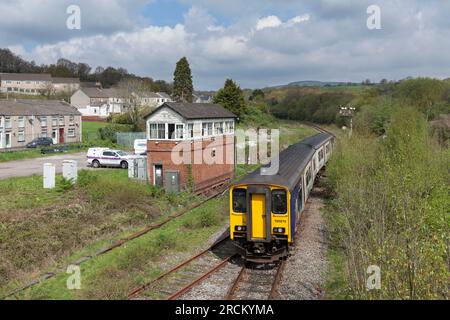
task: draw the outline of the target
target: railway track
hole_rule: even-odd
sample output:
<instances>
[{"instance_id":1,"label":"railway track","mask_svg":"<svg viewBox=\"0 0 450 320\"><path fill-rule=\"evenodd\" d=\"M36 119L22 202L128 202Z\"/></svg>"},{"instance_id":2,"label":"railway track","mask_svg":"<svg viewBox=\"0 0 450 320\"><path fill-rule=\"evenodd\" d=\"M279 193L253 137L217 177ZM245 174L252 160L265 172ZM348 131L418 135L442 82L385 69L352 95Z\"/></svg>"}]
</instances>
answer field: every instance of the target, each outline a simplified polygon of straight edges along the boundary
<instances>
[{"instance_id":1,"label":"railway track","mask_svg":"<svg viewBox=\"0 0 450 320\"><path fill-rule=\"evenodd\" d=\"M228 300L274 300L278 298L278 289L285 266L285 262L284 260L277 263L264 265L244 264L238 276L234 281L227 293L225 299Z\"/></svg>"},{"instance_id":2,"label":"railway track","mask_svg":"<svg viewBox=\"0 0 450 320\"><path fill-rule=\"evenodd\" d=\"M128 299L156 299L175 300L181 297L195 287L208 278L213 274L224 267L235 258L238 257L232 244L227 234L209 248L188 259L164 273L155 279L135 289L128 294Z\"/></svg>"}]
</instances>

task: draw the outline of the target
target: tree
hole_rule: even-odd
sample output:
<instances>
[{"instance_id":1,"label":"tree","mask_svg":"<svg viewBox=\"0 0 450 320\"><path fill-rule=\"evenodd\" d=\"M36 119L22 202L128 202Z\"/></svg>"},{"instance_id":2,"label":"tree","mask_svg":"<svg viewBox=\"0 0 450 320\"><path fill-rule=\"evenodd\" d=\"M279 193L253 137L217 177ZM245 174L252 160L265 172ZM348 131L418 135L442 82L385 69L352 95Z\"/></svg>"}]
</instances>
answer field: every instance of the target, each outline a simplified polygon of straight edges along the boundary
<instances>
[{"instance_id":1,"label":"tree","mask_svg":"<svg viewBox=\"0 0 450 320\"><path fill-rule=\"evenodd\" d=\"M132 77L122 79L118 84L117 89L123 101L124 106L128 113L131 120L132 127L133 131L139 131L142 126L140 112L140 99L146 91L149 91L147 86L144 80Z\"/></svg>"},{"instance_id":2,"label":"tree","mask_svg":"<svg viewBox=\"0 0 450 320\"><path fill-rule=\"evenodd\" d=\"M214 103L220 104L225 108L234 113L237 117L242 117L246 110L246 106L244 97L243 92L239 86L231 79L227 79L222 89L220 89L214 97Z\"/></svg>"},{"instance_id":3,"label":"tree","mask_svg":"<svg viewBox=\"0 0 450 320\"><path fill-rule=\"evenodd\" d=\"M262 100L266 97L265 96L264 92L260 89L254 89L252 93L249 99L249 100L253 101L254 100Z\"/></svg>"},{"instance_id":4,"label":"tree","mask_svg":"<svg viewBox=\"0 0 450 320\"><path fill-rule=\"evenodd\" d=\"M187 58L183 56L178 62L174 73L173 96L176 101L185 102L193 102L193 86L191 70Z\"/></svg>"}]
</instances>

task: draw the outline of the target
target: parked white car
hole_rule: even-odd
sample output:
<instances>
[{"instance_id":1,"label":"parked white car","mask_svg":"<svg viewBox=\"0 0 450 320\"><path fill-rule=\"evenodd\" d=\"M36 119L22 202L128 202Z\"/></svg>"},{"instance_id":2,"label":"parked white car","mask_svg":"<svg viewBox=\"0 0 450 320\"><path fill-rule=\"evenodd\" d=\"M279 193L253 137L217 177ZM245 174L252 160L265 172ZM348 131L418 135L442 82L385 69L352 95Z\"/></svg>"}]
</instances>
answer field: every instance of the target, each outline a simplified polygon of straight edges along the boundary
<instances>
[{"instance_id":1,"label":"parked white car","mask_svg":"<svg viewBox=\"0 0 450 320\"><path fill-rule=\"evenodd\" d=\"M137 155L146 155L147 153L147 140L143 139L136 139L134 142L134 154Z\"/></svg>"},{"instance_id":2,"label":"parked white car","mask_svg":"<svg viewBox=\"0 0 450 320\"><path fill-rule=\"evenodd\" d=\"M94 168L99 168L103 166L106 167L119 167L123 169L127 169L129 165L129 162L137 157L135 155L131 155L124 151L120 150L114 150L107 148L89 148L87 155L87 162L88 166L92 166Z\"/></svg>"}]
</instances>

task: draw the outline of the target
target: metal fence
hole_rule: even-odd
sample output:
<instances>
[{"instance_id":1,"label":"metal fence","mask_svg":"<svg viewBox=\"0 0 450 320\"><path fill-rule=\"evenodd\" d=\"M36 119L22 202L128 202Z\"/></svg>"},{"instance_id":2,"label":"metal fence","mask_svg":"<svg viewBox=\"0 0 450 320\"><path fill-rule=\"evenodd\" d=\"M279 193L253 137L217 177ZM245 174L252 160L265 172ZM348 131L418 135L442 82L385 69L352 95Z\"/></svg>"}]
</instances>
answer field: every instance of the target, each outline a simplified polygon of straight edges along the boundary
<instances>
[{"instance_id":1,"label":"metal fence","mask_svg":"<svg viewBox=\"0 0 450 320\"><path fill-rule=\"evenodd\" d=\"M133 147L134 145L134 141L137 139L146 139L146 133L144 132L123 132L119 133L119 131L116 135L117 140L117 144L128 147Z\"/></svg>"}]
</instances>

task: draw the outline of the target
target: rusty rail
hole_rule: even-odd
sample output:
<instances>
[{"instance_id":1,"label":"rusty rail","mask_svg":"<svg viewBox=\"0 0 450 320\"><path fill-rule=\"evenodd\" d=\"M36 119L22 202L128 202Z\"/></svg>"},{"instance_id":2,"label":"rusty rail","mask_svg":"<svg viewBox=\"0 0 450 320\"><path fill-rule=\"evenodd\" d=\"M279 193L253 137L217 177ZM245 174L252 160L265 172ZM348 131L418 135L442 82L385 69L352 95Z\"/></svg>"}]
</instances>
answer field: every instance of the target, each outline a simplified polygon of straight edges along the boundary
<instances>
[{"instance_id":1,"label":"rusty rail","mask_svg":"<svg viewBox=\"0 0 450 320\"><path fill-rule=\"evenodd\" d=\"M188 285L183 288L174 294L170 296L167 300L175 300L177 299L189 291L195 286L202 282L204 280L211 276L214 273L225 266L232 259L238 255L235 254L230 256L201 276Z\"/></svg>"},{"instance_id":2,"label":"rusty rail","mask_svg":"<svg viewBox=\"0 0 450 320\"><path fill-rule=\"evenodd\" d=\"M269 300L275 300L278 296L279 295L278 292L279 284L280 284L286 263L285 260L282 260L279 265L277 271L276 275L275 275L270 294L269 296Z\"/></svg>"},{"instance_id":3,"label":"rusty rail","mask_svg":"<svg viewBox=\"0 0 450 320\"><path fill-rule=\"evenodd\" d=\"M155 284L164 278L173 273L177 271L206 254L225 241L230 237L227 235L217 241L211 246L192 257L186 260L169 270L147 283L135 289L128 294L128 299L133 299L137 297L141 293L151 288ZM234 255L225 260L228 262Z\"/></svg>"},{"instance_id":4,"label":"rusty rail","mask_svg":"<svg viewBox=\"0 0 450 320\"><path fill-rule=\"evenodd\" d=\"M244 265L241 270L238 276L234 281L233 284L228 291L226 296L225 300L233 300L234 295L238 288L239 284L243 277L246 272L246 265Z\"/></svg>"}]
</instances>

